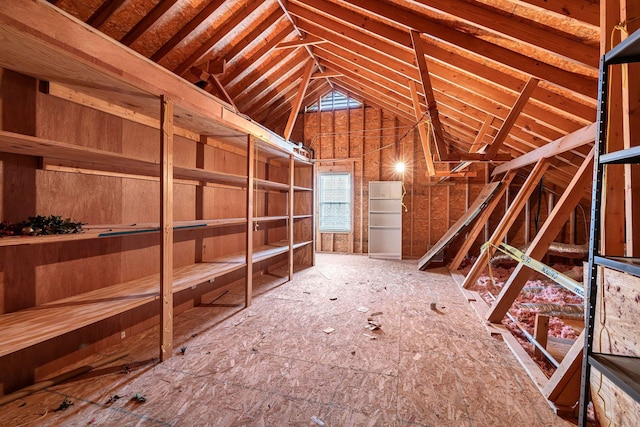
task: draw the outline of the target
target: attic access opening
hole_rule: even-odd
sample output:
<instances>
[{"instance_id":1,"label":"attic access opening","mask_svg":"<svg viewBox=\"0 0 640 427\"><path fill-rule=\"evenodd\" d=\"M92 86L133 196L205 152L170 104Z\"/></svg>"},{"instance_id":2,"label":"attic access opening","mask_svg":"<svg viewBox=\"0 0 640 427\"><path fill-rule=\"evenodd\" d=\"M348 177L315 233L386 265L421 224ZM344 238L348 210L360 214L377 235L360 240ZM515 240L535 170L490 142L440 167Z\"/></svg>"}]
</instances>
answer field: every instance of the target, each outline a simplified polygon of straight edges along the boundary
<instances>
[{"instance_id":1,"label":"attic access opening","mask_svg":"<svg viewBox=\"0 0 640 427\"><path fill-rule=\"evenodd\" d=\"M305 107L305 112L318 112L318 103L321 112L346 109L351 108L361 108L363 104L339 91L334 90L320 98L319 103L317 102L309 106Z\"/></svg>"}]
</instances>

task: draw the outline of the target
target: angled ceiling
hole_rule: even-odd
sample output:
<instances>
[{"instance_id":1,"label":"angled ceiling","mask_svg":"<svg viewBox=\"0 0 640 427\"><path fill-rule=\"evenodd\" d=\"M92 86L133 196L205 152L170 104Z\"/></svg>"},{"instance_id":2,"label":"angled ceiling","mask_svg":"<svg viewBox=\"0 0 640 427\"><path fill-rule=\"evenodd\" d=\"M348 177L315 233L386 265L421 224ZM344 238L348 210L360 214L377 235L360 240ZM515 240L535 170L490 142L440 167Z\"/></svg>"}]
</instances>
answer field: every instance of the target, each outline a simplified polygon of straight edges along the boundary
<instances>
[{"instance_id":1,"label":"angled ceiling","mask_svg":"<svg viewBox=\"0 0 640 427\"><path fill-rule=\"evenodd\" d=\"M578 0L549 1L543 0L224 0L48 0L56 6L231 104L235 109L268 127L283 132L294 105L311 105L333 88L414 124L416 117L410 82L416 82L421 113L436 105L444 143L451 150L469 152L492 142L505 122L513 122L499 152L516 157L594 122L600 38L598 2ZM558 184L566 185L588 151L588 146L559 155L554 161L553 176ZM508 116L524 90L521 112ZM425 77L432 90L429 103L425 96ZM426 60L422 68L415 57L423 52ZM312 69L310 79L304 72Z\"/></svg>"}]
</instances>

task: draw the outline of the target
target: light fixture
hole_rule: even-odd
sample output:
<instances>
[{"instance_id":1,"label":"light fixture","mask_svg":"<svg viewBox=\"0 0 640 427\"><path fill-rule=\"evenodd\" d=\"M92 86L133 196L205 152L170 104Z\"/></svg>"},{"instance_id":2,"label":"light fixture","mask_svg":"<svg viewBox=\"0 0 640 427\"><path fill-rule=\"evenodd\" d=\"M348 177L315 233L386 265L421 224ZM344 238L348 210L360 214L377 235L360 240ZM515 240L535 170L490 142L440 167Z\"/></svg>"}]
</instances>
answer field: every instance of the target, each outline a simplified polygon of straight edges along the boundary
<instances>
[{"instance_id":1,"label":"light fixture","mask_svg":"<svg viewBox=\"0 0 640 427\"><path fill-rule=\"evenodd\" d=\"M397 161L395 165L395 171L400 174L404 173L405 169L405 166L404 162L400 161Z\"/></svg>"}]
</instances>

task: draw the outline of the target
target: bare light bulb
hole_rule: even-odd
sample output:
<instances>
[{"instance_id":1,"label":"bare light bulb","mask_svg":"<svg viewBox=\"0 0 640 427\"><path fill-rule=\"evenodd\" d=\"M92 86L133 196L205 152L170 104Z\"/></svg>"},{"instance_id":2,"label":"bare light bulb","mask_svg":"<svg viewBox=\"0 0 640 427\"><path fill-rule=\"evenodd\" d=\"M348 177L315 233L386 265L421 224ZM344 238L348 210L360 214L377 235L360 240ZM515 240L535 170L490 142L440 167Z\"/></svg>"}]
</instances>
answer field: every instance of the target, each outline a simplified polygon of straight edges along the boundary
<instances>
[{"instance_id":1,"label":"bare light bulb","mask_svg":"<svg viewBox=\"0 0 640 427\"><path fill-rule=\"evenodd\" d=\"M404 173L405 169L405 164L402 162L397 162L395 165L395 171L398 173Z\"/></svg>"}]
</instances>

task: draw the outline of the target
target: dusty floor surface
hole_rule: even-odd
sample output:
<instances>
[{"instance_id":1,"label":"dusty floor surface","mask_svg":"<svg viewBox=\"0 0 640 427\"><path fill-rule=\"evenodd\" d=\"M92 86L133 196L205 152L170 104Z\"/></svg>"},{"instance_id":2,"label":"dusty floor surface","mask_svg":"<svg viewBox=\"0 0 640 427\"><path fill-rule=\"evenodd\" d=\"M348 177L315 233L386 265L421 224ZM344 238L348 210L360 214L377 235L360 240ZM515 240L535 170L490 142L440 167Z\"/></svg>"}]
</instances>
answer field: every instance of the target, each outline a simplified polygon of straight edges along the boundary
<instances>
[{"instance_id":1,"label":"dusty floor surface","mask_svg":"<svg viewBox=\"0 0 640 427\"><path fill-rule=\"evenodd\" d=\"M0 408L0 426L36 425L41 426L290 426L566 426L570 424L556 417L505 344L489 336L445 269L418 272L416 261L376 261L365 256L318 254L316 266L297 273L293 281L279 286L258 286L252 307L242 310L242 289L230 289L214 302L183 313L175 318L175 357L158 365L157 328L127 339L104 354L128 350L129 357ZM377 330L366 329L370 318L382 326ZM55 411L65 399L72 404L65 410ZM78 365L99 361L99 355Z\"/></svg>"}]
</instances>

